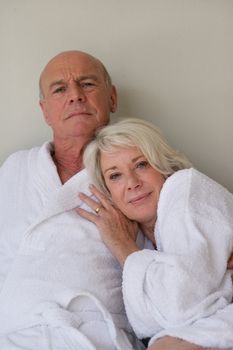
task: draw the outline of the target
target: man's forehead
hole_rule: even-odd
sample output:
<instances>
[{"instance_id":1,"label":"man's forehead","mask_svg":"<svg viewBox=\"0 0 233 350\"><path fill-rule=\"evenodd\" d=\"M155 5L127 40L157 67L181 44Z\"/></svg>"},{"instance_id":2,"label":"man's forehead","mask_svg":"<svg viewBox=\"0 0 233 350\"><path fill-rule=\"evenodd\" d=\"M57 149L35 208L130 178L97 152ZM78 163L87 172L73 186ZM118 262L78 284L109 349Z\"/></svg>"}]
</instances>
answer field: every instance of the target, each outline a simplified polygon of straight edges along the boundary
<instances>
[{"instance_id":1,"label":"man's forehead","mask_svg":"<svg viewBox=\"0 0 233 350\"><path fill-rule=\"evenodd\" d=\"M68 59L63 60L59 60L51 63L47 66L42 74L42 83L50 83L51 81L66 80L71 78L76 79L80 79L84 77L95 77L95 79L104 79L104 73L102 68L100 64L99 64L93 60L72 60Z\"/></svg>"}]
</instances>

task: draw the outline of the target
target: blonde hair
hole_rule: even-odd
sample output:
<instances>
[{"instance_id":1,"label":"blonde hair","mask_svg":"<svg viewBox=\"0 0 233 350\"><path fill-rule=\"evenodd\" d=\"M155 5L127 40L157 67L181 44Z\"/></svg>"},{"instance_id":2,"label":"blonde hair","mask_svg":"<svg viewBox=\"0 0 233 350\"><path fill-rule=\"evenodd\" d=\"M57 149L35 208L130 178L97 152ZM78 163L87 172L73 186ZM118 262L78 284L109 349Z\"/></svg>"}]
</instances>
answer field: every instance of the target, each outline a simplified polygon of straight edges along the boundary
<instances>
[{"instance_id":1,"label":"blonde hair","mask_svg":"<svg viewBox=\"0 0 233 350\"><path fill-rule=\"evenodd\" d=\"M158 128L153 124L143 120L134 118L128 118L111 125L105 127L96 132L95 138L86 148L84 155L84 164L91 177L92 182L102 191L106 194L109 194L102 174L100 161L101 159L101 152L111 152L116 147L122 148L137 147L143 154L152 167L162 174L166 178L179 170L191 167L191 164L186 157L169 145Z\"/></svg>"}]
</instances>

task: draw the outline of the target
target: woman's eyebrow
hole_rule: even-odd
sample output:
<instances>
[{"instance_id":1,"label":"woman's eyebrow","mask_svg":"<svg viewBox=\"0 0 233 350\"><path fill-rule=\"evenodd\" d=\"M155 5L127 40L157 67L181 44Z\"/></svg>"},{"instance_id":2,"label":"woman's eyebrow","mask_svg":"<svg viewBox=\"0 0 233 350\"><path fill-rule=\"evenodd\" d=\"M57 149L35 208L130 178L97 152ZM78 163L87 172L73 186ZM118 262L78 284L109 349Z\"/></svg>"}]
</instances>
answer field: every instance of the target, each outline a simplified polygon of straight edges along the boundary
<instances>
[{"instance_id":1,"label":"woman's eyebrow","mask_svg":"<svg viewBox=\"0 0 233 350\"><path fill-rule=\"evenodd\" d=\"M103 171L103 173L104 175L107 171L112 170L116 170L117 168L117 166L112 166L108 168ZM131 160L132 163L136 162L138 159L143 158L144 158L144 157L143 153L142 155L140 155L136 157Z\"/></svg>"},{"instance_id":2,"label":"woman's eyebrow","mask_svg":"<svg viewBox=\"0 0 233 350\"><path fill-rule=\"evenodd\" d=\"M134 162L141 158L142 158L145 156L142 154L132 159L132 162Z\"/></svg>"},{"instance_id":3,"label":"woman's eyebrow","mask_svg":"<svg viewBox=\"0 0 233 350\"><path fill-rule=\"evenodd\" d=\"M108 171L111 170L115 170L118 168L115 166L111 166L113 167L110 167L104 170L103 174L104 174Z\"/></svg>"}]
</instances>

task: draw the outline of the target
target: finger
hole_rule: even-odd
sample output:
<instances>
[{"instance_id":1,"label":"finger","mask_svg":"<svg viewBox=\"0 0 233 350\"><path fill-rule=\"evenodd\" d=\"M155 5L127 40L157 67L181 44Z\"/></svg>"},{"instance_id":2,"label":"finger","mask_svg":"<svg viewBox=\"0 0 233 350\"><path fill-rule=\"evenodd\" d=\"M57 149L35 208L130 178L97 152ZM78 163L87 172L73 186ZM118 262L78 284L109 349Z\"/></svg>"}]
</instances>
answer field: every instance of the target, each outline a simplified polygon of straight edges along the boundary
<instances>
[{"instance_id":1,"label":"finger","mask_svg":"<svg viewBox=\"0 0 233 350\"><path fill-rule=\"evenodd\" d=\"M99 190L92 184L90 186L91 193L92 192L95 196L101 203L105 208L109 208L107 207L112 206L112 202L109 200L109 196L108 198L104 193Z\"/></svg>"},{"instance_id":2,"label":"finger","mask_svg":"<svg viewBox=\"0 0 233 350\"><path fill-rule=\"evenodd\" d=\"M97 215L96 215L81 208L76 208L76 212L82 217L96 224L98 219Z\"/></svg>"},{"instance_id":3,"label":"finger","mask_svg":"<svg viewBox=\"0 0 233 350\"><path fill-rule=\"evenodd\" d=\"M88 196L83 193L79 193L78 195L80 199L92 209L95 210L97 208L102 206L102 204L94 200Z\"/></svg>"},{"instance_id":4,"label":"finger","mask_svg":"<svg viewBox=\"0 0 233 350\"><path fill-rule=\"evenodd\" d=\"M228 269L232 269L233 267L233 255L231 255L228 261L228 266L227 264Z\"/></svg>"}]
</instances>

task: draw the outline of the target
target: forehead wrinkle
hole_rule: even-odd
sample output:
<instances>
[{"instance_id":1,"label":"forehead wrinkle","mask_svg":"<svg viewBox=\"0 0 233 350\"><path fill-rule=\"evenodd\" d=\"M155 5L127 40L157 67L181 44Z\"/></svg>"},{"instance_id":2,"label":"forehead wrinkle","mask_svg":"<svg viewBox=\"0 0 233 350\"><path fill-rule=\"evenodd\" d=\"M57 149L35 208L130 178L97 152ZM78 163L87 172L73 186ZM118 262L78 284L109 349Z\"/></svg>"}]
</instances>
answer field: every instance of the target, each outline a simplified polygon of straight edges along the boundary
<instances>
[{"instance_id":1,"label":"forehead wrinkle","mask_svg":"<svg viewBox=\"0 0 233 350\"><path fill-rule=\"evenodd\" d=\"M91 79L95 81L99 81L101 80L98 74L90 73L74 72L76 71L71 69L73 68L64 69L62 70L56 69L54 72L50 73L52 77L50 78L54 80L53 81L49 83L49 86L53 85L57 83L66 83L72 80L72 81L79 82L87 79ZM54 78L53 76L54 74Z\"/></svg>"},{"instance_id":2,"label":"forehead wrinkle","mask_svg":"<svg viewBox=\"0 0 233 350\"><path fill-rule=\"evenodd\" d=\"M67 85L67 83L71 80L77 83L82 82L82 81L90 79L91 80L98 81L98 77L95 75L91 74L89 75L85 75L75 78L70 77L68 80L62 79L57 80L53 81L49 84L49 89L50 89L57 85Z\"/></svg>"},{"instance_id":3,"label":"forehead wrinkle","mask_svg":"<svg viewBox=\"0 0 233 350\"><path fill-rule=\"evenodd\" d=\"M66 84L65 80L61 79L59 80L57 80L50 83L49 86L50 89L55 86L58 85Z\"/></svg>"}]
</instances>

